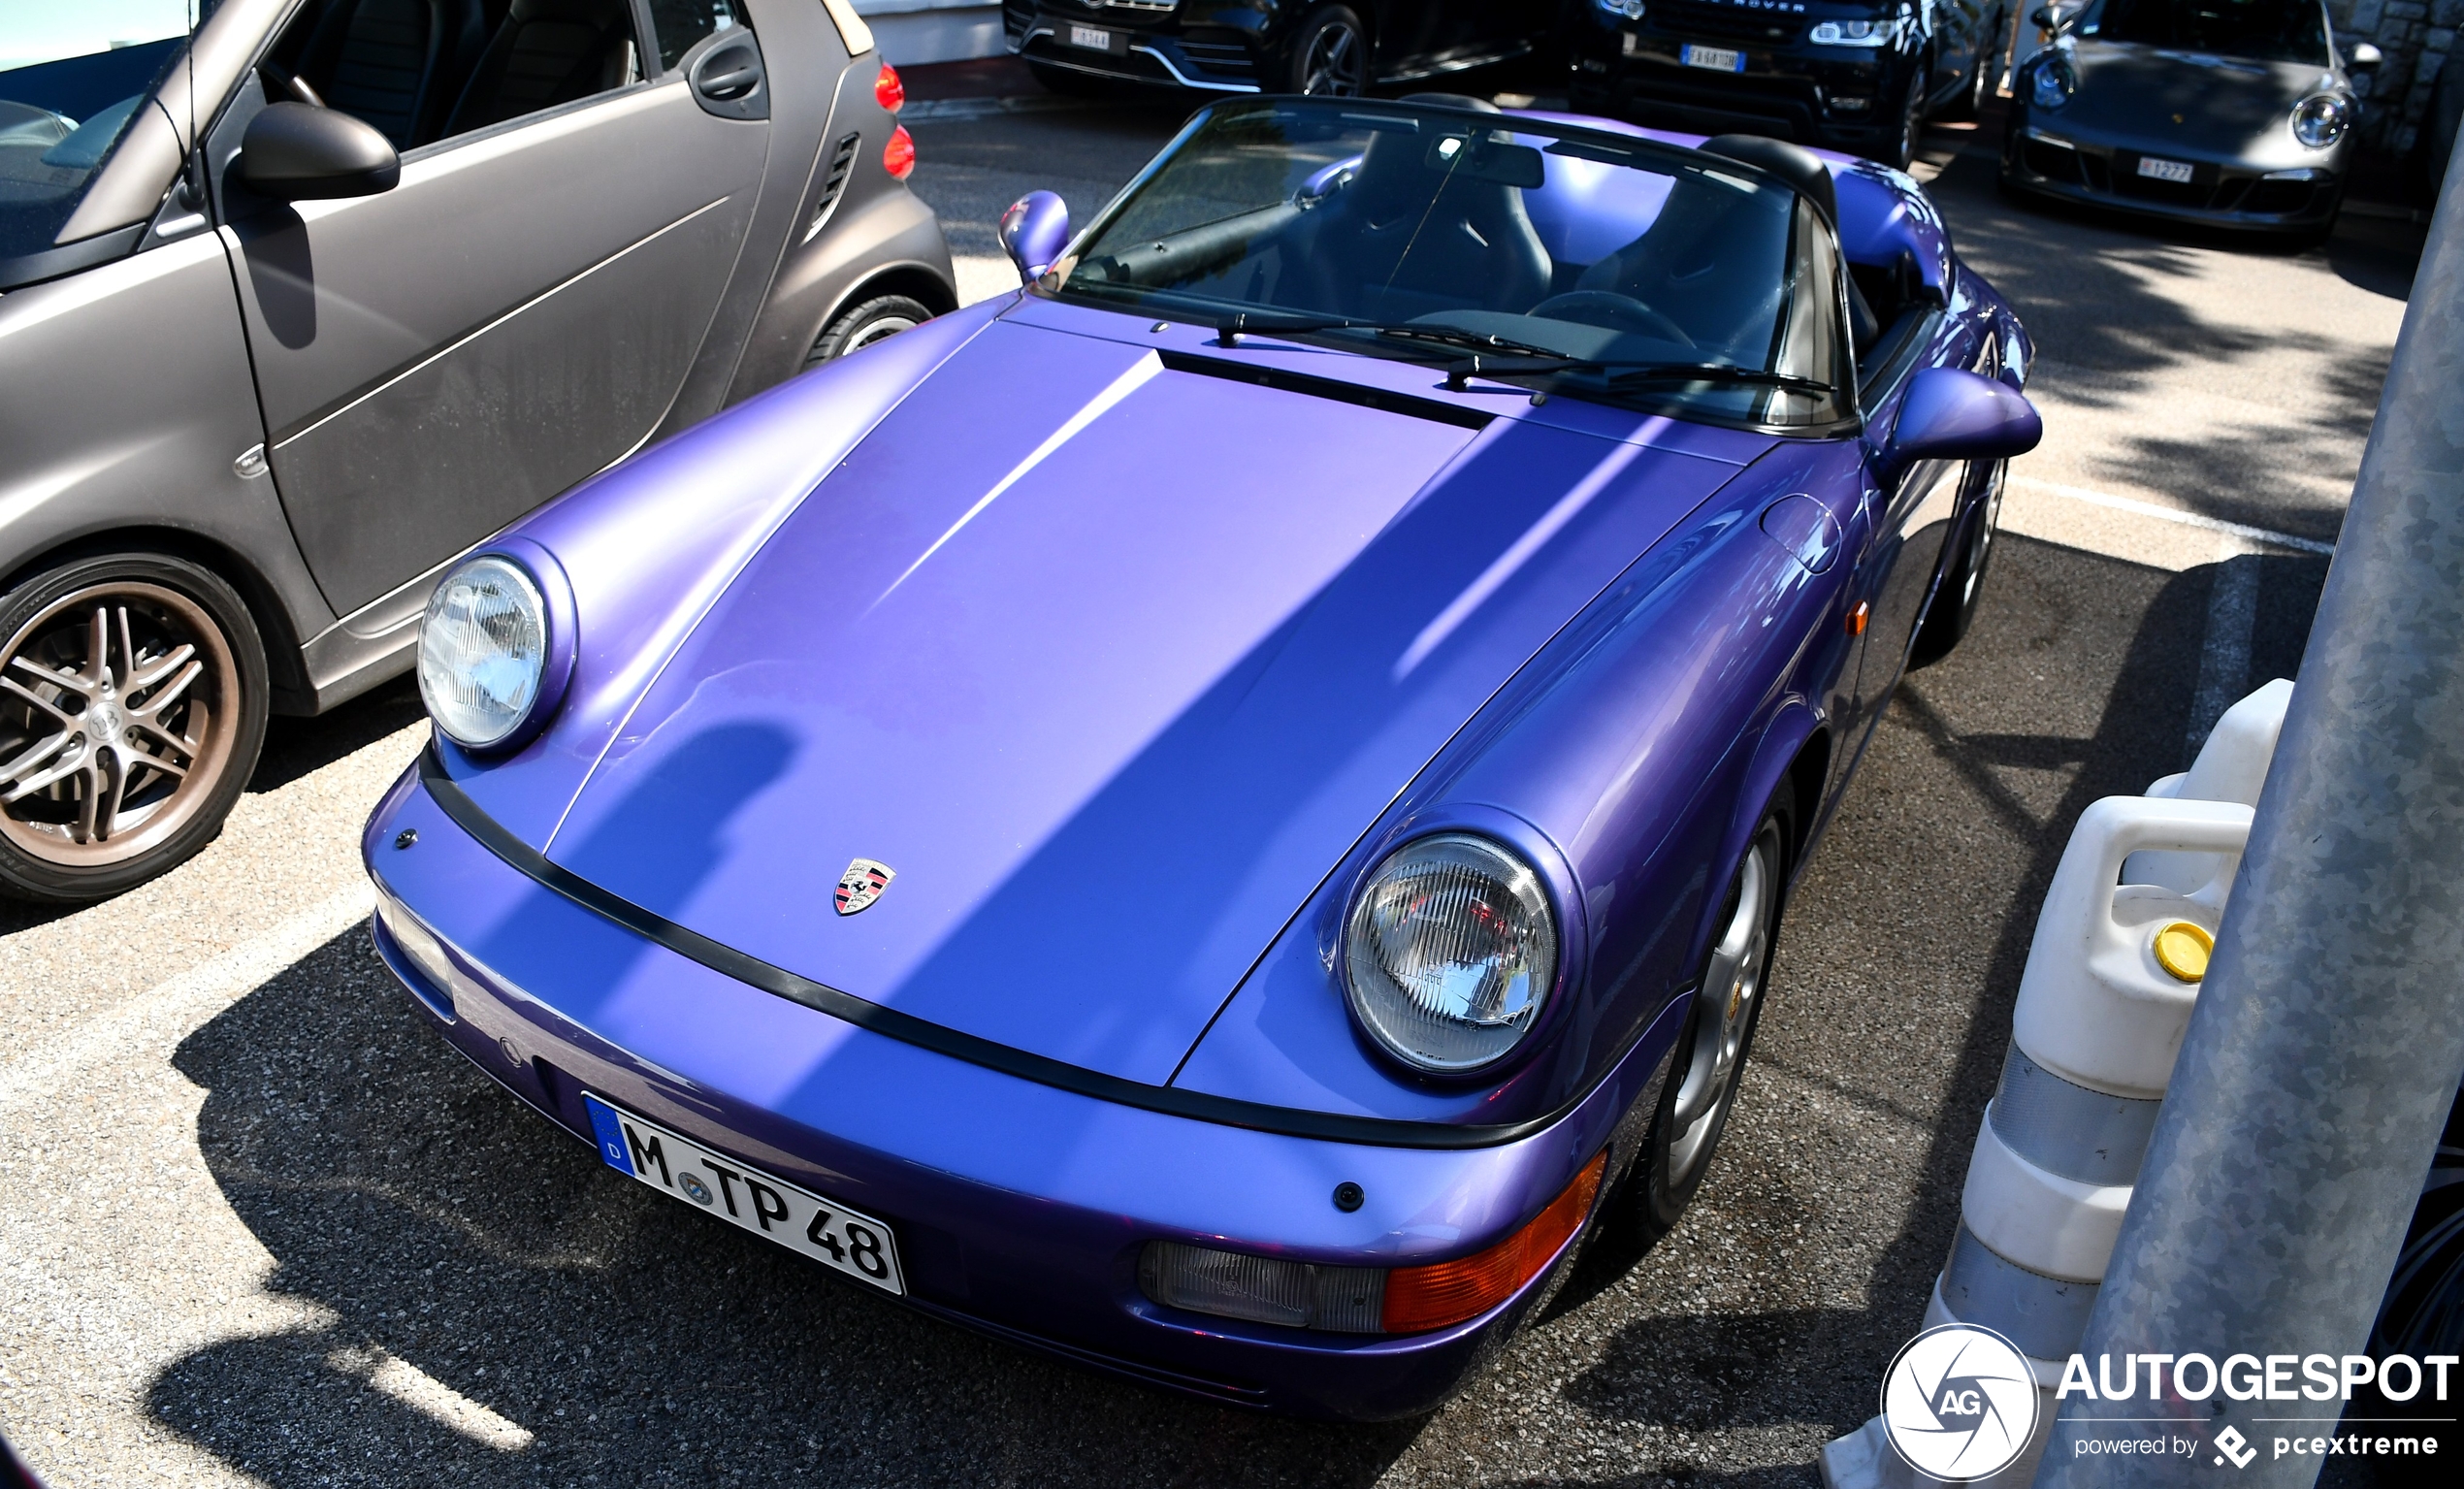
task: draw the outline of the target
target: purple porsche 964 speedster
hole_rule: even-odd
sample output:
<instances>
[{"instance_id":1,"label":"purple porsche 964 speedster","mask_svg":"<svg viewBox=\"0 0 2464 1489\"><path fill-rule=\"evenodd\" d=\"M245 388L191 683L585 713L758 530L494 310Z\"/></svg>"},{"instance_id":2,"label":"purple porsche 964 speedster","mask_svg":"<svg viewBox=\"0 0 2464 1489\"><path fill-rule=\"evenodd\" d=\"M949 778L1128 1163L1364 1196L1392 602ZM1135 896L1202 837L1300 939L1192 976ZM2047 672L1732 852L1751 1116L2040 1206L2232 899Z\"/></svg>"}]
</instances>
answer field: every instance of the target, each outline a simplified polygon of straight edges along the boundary
<instances>
[{"instance_id":1,"label":"purple porsche 964 speedster","mask_svg":"<svg viewBox=\"0 0 2464 1489\"><path fill-rule=\"evenodd\" d=\"M1254 98L1209 107L1082 233L1040 192L1001 225L1027 284L785 384L630 460L466 556L428 608L418 669L437 737L368 825L381 954L457 1049L631 1179L912 1306L1071 1359L1222 1401L1362 1419L1428 1410L1529 1317L1590 1237L1634 1251L1673 1225L1704 1175L1751 1044L1783 902L1898 676L1960 640L1986 574L2004 461L2036 442L2025 333L1904 175L1764 140L1679 136L1427 96L1393 101Z\"/></svg>"}]
</instances>

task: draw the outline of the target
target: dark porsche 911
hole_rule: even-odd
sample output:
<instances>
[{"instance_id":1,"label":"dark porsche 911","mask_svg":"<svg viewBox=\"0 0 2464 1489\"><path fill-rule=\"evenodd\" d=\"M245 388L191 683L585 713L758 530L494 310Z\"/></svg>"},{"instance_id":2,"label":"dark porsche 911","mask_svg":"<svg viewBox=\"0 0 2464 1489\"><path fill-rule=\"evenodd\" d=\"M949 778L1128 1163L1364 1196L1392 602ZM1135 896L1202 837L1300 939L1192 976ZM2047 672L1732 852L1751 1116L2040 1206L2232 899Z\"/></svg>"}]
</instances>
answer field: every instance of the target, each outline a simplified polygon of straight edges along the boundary
<instances>
[{"instance_id":1,"label":"dark porsche 911","mask_svg":"<svg viewBox=\"0 0 2464 1489\"><path fill-rule=\"evenodd\" d=\"M2002 178L2012 188L2221 227L2324 236L2339 210L2358 110L2351 75L2377 67L2381 53L2366 43L2340 53L2321 0L2094 0L2066 16L2035 15L2057 39L2020 71L2003 156Z\"/></svg>"}]
</instances>

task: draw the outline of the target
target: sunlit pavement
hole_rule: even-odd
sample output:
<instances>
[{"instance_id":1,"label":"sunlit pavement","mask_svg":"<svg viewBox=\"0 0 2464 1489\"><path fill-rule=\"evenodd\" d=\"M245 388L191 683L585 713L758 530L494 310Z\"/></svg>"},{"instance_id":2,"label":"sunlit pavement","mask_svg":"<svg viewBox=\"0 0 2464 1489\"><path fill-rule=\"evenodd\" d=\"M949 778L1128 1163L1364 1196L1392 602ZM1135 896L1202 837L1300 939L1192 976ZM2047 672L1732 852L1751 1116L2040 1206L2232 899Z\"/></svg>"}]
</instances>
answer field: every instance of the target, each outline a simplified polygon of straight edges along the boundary
<instances>
[{"instance_id":1,"label":"sunlit pavement","mask_svg":"<svg viewBox=\"0 0 2464 1489\"><path fill-rule=\"evenodd\" d=\"M146 890L68 917L0 906L0 1426L53 1483L810 1483L1812 1484L1815 1449L1870 1414L1882 1365L1917 1324L1955 1222L1958 1185L1999 1055L2034 905L2079 808L2178 767L2201 716L2295 663L2395 331L2417 229L2355 217L2326 249L2298 253L2199 243L1996 197L1991 125L1933 134L1926 164L1962 252L2011 293L2037 337L2047 446L2019 466L1979 629L1953 659L1909 680L1792 905L1755 1065L1703 1199L1679 1232L1642 1259L1596 1257L1499 1366L1430 1421L1344 1429L1250 1417L1084 1374L912 1315L615 1179L431 1038L372 958L354 835L369 803L419 743L416 702L401 685L318 721L278 721L265 765L220 841ZM917 111L918 188L942 210L971 297L1015 284L990 232L1000 207L1041 185L1087 214L1178 125L1175 108L1011 106L993 95Z\"/></svg>"}]
</instances>

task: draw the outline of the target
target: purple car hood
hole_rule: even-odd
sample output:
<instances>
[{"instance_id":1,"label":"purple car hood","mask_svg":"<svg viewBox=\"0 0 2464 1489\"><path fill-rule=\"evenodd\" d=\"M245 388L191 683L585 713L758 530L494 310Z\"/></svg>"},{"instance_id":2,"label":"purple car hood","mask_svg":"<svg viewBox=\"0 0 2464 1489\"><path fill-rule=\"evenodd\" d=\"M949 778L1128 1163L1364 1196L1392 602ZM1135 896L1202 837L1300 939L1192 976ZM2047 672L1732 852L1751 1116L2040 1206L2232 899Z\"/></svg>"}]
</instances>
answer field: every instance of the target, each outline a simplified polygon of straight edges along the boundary
<instances>
[{"instance_id":1,"label":"purple car hood","mask_svg":"<svg viewBox=\"0 0 2464 1489\"><path fill-rule=\"evenodd\" d=\"M1426 761L1557 629L1736 469L1713 459L1501 417L1485 429L1169 367L1144 345L997 322L944 363L847 454L754 557L648 688L556 830L548 857L648 909L792 971L946 1026L1132 1080L1164 1084L1218 1008L1323 876ZM832 890L859 858L893 875L870 908L839 914Z\"/></svg>"}]
</instances>

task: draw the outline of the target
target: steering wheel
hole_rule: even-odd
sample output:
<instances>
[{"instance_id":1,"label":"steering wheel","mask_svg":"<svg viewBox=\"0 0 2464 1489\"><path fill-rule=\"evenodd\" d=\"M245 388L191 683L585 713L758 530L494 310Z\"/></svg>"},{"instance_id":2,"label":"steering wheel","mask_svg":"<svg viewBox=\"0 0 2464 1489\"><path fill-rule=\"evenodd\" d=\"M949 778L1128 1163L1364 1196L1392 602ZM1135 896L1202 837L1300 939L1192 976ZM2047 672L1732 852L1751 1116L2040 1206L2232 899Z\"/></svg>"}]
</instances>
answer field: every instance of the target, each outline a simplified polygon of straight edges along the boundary
<instances>
[{"instance_id":1,"label":"steering wheel","mask_svg":"<svg viewBox=\"0 0 2464 1489\"><path fill-rule=\"evenodd\" d=\"M1633 297L1609 291L1578 290L1550 297L1526 310L1527 315L1567 320L1611 330L1646 335L1691 348L1698 344L1675 321Z\"/></svg>"}]
</instances>

